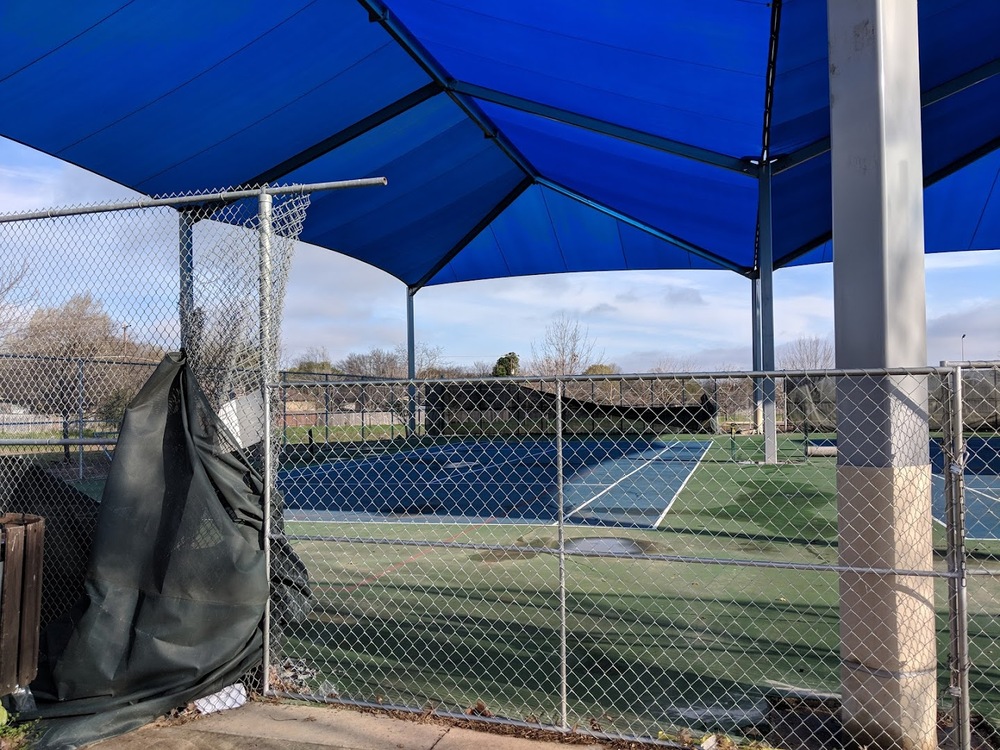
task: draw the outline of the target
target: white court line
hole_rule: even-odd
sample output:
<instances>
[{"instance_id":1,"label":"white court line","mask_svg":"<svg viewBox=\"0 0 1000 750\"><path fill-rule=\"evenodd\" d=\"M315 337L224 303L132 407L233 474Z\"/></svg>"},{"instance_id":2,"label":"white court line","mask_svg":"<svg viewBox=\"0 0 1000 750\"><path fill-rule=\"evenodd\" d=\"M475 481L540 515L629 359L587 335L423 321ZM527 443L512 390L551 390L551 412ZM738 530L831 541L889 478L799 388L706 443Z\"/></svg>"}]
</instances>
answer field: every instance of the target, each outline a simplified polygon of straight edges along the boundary
<instances>
[{"instance_id":1,"label":"white court line","mask_svg":"<svg viewBox=\"0 0 1000 750\"><path fill-rule=\"evenodd\" d=\"M996 488L989 488L989 490L984 490L968 486L966 483L965 491L974 493L989 500L992 500L996 502L1000 502L1000 497L994 494L990 494L990 492L996 492Z\"/></svg>"},{"instance_id":2,"label":"white court line","mask_svg":"<svg viewBox=\"0 0 1000 750\"><path fill-rule=\"evenodd\" d=\"M670 444L654 457L647 459L645 463L639 466L630 472L624 475L603 490L575 508L564 516L564 519L580 511L616 487L627 478L649 466L655 460L681 443L676 441ZM550 525L557 525L557 522Z\"/></svg>"},{"instance_id":3,"label":"white court line","mask_svg":"<svg viewBox=\"0 0 1000 750\"><path fill-rule=\"evenodd\" d=\"M683 490L691 477L695 472L712 444L712 441L709 441L702 453L698 458L696 463L675 493L653 526L654 529L659 527L672 507L677 498Z\"/></svg>"}]
</instances>

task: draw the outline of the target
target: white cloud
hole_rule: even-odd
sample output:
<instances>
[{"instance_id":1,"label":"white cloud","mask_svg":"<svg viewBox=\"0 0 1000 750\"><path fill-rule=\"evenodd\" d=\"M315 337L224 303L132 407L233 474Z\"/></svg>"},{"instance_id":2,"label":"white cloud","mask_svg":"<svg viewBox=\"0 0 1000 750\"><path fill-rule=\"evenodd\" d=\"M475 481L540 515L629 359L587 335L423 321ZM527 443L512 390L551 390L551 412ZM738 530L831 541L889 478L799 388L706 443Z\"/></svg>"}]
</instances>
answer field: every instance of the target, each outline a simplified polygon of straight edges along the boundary
<instances>
[{"instance_id":1,"label":"white cloud","mask_svg":"<svg viewBox=\"0 0 1000 750\"><path fill-rule=\"evenodd\" d=\"M943 360L959 360L963 355L970 360L1000 360L1000 300L995 299L978 304L964 306L960 311L948 312L928 320L927 331L929 362L936 363Z\"/></svg>"},{"instance_id":2,"label":"white cloud","mask_svg":"<svg viewBox=\"0 0 1000 750\"><path fill-rule=\"evenodd\" d=\"M1000 262L1000 250L980 250L976 251L945 253L936 253L925 255L925 269L930 270L967 269L988 266L997 266Z\"/></svg>"}]
</instances>

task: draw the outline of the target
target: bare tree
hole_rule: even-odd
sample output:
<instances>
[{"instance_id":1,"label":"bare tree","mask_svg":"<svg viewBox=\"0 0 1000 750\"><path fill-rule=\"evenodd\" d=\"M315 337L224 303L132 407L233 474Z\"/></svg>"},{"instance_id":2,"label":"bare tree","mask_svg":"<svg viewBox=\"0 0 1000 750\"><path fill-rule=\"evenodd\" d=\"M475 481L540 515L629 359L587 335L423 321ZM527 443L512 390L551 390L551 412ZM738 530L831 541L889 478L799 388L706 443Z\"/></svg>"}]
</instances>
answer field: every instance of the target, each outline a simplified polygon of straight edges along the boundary
<instances>
[{"instance_id":1,"label":"bare tree","mask_svg":"<svg viewBox=\"0 0 1000 750\"><path fill-rule=\"evenodd\" d=\"M23 321L21 310L25 308L29 300L29 296L24 289L24 282L28 273L27 260L20 263L12 262L0 267L0 342L5 342L20 329Z\"/></svg>"},{"instance_id":2,"label":"bare tree","mask_svg":"<svg viewBox=\"0 0 1000 750\"><path fill-rule=\"evenodd\" d=\"M293 372L308 373L338 373L337 368L332 364L328 351L323 347L310 347L301 355L294 360L288 370Z\"/></svg>"},{"instance_id":3,"label":"bare tree","mask_svg":"<svg viewBox=\"0 0 1000 750\"><path fill-rule=\"evenodd\" d=\"M475 360L468 370L468 376L476 378L482 378L490 376L492 374L494 366L483 360Z\"/></svg>"},{"instance_id":4,"label":"bare tree","mask_svg":"<svg viewBox=\"0 0 1000 750\"><path fill-rule=\"evenodd\" d=\"M546 328L541 340L532 342L531 347L531 359L528 369L533 373L545 376L566 375L578 375L592 362L603 360L603 350L595 354L595 342L589 337L589 329L581 325L580 321L561 312Z\"/></svg>"},{"instance_id":5,"label":"bare tree","mask_svg":"<svg viewBox=\"0 0 1000 750\"><path fill-rule=\"evenodd\" d=\"M406 346L399 344L391 350L378 347L374 347L365 352L352 352L334 364L334 368L348 375L372 378L399 379L407 377L408 359ZM443 361L443 351L442 347L419 343L415 347L415 357L416 377L421 378L442 377L441 373L453 369Z\"/></svg>"},{"instance_id":6,"label":"bare tree","mask_svg":"<svg viewBox=\"0 0 1000 750\"><path fill-rule=\"evenodd\" d=\"M694 362L691 358L675 356L666 356L659 359L653 366L650 372L657 373L678 373L691 372L695 370Z\"/></svg>"},{"instance_id":7,"label":"bare tree","mask_svg":"<svg viewBox=\"0 0 1000 750\"><path fill-rule=\"evenodd\" d=\"M777 360L778 365L781 369L790 370L811 370L830 369L835 366L835 356L833 344L828 337L801 337L781 346Z\"/></svg>"},{"instance_id":8,"label":"bare tree","mask_svg":"<svg viewBox=\"0 0 1000 750\"><path fill-rule=\"evenodd\" d=\"M335 363L335 367L348 375L363 377L392 379L405 377L405 358L401 359L396 351L374 347L366 352L352 352L342 359Z\"/></svg>"},{"instance_id":9,"label":"bare tree","mask_svg":"<svg viewBox=\"0 0 1000 750\"><path fill-rule=\"evenodd\" d=\"M97 413L113 422L112 412L116 418L148 375L149 367L135 367L125 362L127 344L118 335L119 328L97 300L86 294L72 297L61 306L36 309L22 328L8 338L1 380L4 387L3 398L43 412L58 414L63 419L63 433L67 435L69 421Z\"/></svg>"},{"instance_id":10,"label":"bare tree","mask_svg":"<svg viewBox=\"0 0 1000 750\"><path fill-rule=\"evenodd\" d=\"M753 380L745 377L729 378L720 376L702 381L701 386L717 404L719 420L750 421L752 417L753 399ZM713 369L720 373L739 371L744 369L731 363L724 363Z\"/></svg>"},{"instance_id":11,"label":"bare tree","mask_svg":"<svg viewBox=\"0 0 1000 750\"><path fill-rule=\"evenodd\" d=\"M417 378L428 378L443 377L440 373L452 367L446 364L443 357L443 348L422 342L417 342L414 349L415 367L415 373ZM407 376L408 355L406 347L401 344L395 348L394 352L399 361L403 377Z\"/></svg>"}]
</instances>

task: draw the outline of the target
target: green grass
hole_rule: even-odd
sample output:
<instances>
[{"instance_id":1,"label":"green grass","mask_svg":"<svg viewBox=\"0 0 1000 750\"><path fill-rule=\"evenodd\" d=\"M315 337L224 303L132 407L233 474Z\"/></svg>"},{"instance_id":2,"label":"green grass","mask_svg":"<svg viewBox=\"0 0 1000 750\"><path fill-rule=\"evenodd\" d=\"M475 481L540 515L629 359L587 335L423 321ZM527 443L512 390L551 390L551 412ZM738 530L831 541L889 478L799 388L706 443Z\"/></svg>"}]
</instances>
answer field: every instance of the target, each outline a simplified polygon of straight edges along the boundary
<instances>
[{"instance_id":1,"label":"green grass","mask_svg":"<svg viewBox=\"0 0 1000 750\"><path fill-rule=\"evenodd\" d=\"M556 547L556 530L548 526L470 525L384 523L356 524L288 523L288 533L350 537L357 543L295 542L314 579L317 607L309 622L286 633L285 652L311 660L346 698L422 707L428 703L458 712L480 700L499 715L558 723L558 555L522 549ZM768 696L800 689L821 692L839 691L837 573L641 559L625 560L573 557L567 559L568 686L571 721L585 727L594 719L605 731L654 735L660 729L683 726L740 733L738 712L699 720L698 707L723 706L750 710ZM803 458L801 436L779 436L779 456L789 459L777 465L759 465L763 447L756 436L724 436L717 439L657 530L570 527L566 536L616 536L639 540L649 554L829 565L837 563L835 458ZM970 580L973 708L1000 723L1000 699L994 687L1000 677L1000 585L995 576ZM942 702L947 700L947 591L943 580L936 584ZM382 540L443 541L512 547L524 551L455 549L372 543ZM974 563L1000 572L1000 563L986 551ZM935 524L935 546L943 551L944 534ZM934 566L945 569L943 555L937 554Z\"/></svg>"},{"instance_id":2,"label":"green grass","mask_svg":"<svg viewBox=\"0 0 1000 750\"><path fill-rule=\"evenodd\" d=\"M283 630L283 655L308 659L320 671L314 687L331 682L343 698L461 711L481 700L496 714L558 724L559 666L558 556L550 551L558 545L553 527L479 523L470 525L394 523L339 524L288 522L288 534L347 537L355 543L296 541L294 545L309 569L317 606L307 622ZM567 559L568 690L571 722L587 728L594 719L605 731L656 736L657 730L688 726L740 734L737 714L698 719L697 707L724 706L751 710L767 697L799 688L819 692L838 692L838 578L835 573L644 559L622 560L572 556ZM837 564L836 460L804 457L802 435L779 435L779 464L763 466L763 439L751 435L718 436L657 530L585 527L569 527L567 538L613 536L636 539L650 555L828 565ZM975 576L969 583L973 710L1000 724L1000 578ZM469 438L367 436L363 444L346 432L328 444L289 446L282 466L319 463L369 452L390 452ZM942 700L946 700L947 590L940 580L935 586ZM1000 571L1000 542L970 545L972 567ZM450 549L418 545L422 541L448 541L513 549ZM944 531L935 523L936 568L944 571ZM81 483L82 490L99 495L101 479ZM660 436L665 440L706 440L702 435ZM414 545L374 543L386 539Z\"/></svg>"},{"instance_id":3,"label":"green grass","mask_svg":"<svg viewBox=\"0 0 1000 750\"><path fill-rule=\"evenodd\" d=\"M570 703L575 720L586 724L594 717L607 731L654 733L657 728L685 723L668 717L668 707L692 707L718 704L753 706L777 683L830 691L836 689L837 651L836 578L829 574L635 560L629 561L571 557L567 563ZM312 541L296 545L317 581L318 608L310 623L289 635L288 648L319 662L345 697L422 706L428 701L458 711L483 699L493 711L517 718L540 716L553 720L558 692L558 566L555 554L490 556L479 551L376 545L329 545ZM615 530L612 534L648 540L650 552L666 554L738 554L723 538L708 546L685 535ZM459 541L555 545L552 528L483 527L468 530ZM395 538L414 536L414 525L385 528L373 525L350 529L353 534ZM461 532L441 526L421 530L444 539ZM570 536L607 535L607 529L571 529ZM722 721L724 730L736 731L735 723ZM797 561L817 560L804 552Z\"/></svg>"},{"instance_id":4,"label":"green grass","mask_svg":"<svg viewBox=\"0 0 1000 750\"><path fill-rule=\"evenodd\" d=\"M312 441L318 443L337 443L375 441L395 438L404 436L406 432L405 422L391 425L342 426L315 426L287 427L284 431L283 438L285 443L296 444L308 444L312 432Z\"/></svg>"}]
</instances>

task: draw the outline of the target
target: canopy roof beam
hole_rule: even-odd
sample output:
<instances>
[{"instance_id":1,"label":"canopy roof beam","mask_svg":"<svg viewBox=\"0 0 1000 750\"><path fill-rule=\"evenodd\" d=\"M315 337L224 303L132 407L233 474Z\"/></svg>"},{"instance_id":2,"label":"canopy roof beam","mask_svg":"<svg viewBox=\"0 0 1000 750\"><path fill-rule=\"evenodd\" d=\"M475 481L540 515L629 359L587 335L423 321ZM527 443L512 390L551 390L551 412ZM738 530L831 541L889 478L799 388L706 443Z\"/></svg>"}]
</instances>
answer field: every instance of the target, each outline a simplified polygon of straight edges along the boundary
<instances>
[{"instance_id":1,"label":"canopy roof beam","mask_svg":"<svg viewBox=\"0 0 1000 750\"><path fill-rule=\"evenodd\" d=\"M341 130L280 163L244 183L248 187L271 183L291 173L354 139L359 137L437 95L444 91L437 83L431 82L381 109Z\"/></svg>"},{"instance_id":2,"label":"canopy roof beam","mask_svg":"<svg viewBox=\"0 0 1000 750\"><path fill-rule=\"evenodd\" d=\"M451 80L444 83L448 90L464 96L471 97L549 119L593 132L617 138L622 140L732 171L755 176L757 168L749 159L732 156L613 123L607 121L533 101L517 96L463 81Z\"/></svg>"},{"instance_id":3,"label":"canopy roof beam","mask_svg":"<svg viewBox=\"0 0 1000 750\"><path fill-rule=\"evenodd\" d=\"M777 69L777 60L782 0L772 0L768 55L765 79L765 95L763 111L762 137L761 141L762 145L759 164L766 164L770 159L770 144L774 91ZM770 168L765 175L770 182L771 171Z\"/></svg>"},{"instance_id":4,"label":"canopy roof beam","mask_svg":"<svg viewBox=\"0 0 1000 750\"><path fill-rule=\"evenodd\" d=\"M447 83L448 77L439 64L411 33L392 15L387 7L379 0L357 0L368 11L370 21L379 23L382 27L410 56L438 86L445 90L454 103L481 129L486 137L494 139L503 152L527 175L533 178L538 176L538 171L499 131L486 115L465 98L448 89Z\"/></svg>"},{"instance_id":5,"label":"canopy roof beam","mask_svg":"<svg viewBox=\"0 0 1000 750\"><path fill-rule=\"evenodd\" d=\"M969 88L1000 74L1000 57L926 91L921 94L921 109L929 107ZM778 174L830 151L830 138L827 136L789 154L775 158L774 174ZM971 162L1000 147L1000 142L992 141L958 162L958 166L953 167L950 165L927 177L924 182L925 187L954 172Z\"/></svg>"},{"instance_id":6,"label":"canopy roof beam","mask_svg":"<svg viewBox=\"0 0 1000 750\"><path fill-rule=\"evenodd\" d=\"M649 225L628 215L616 210L567 188L558 183L540 177L536 179L537 183L554 191L601 212L673 245L683 250L723 268L727 269L748 277L752 274L752 270L714 253Z\"/></svg>"},{"instance_id":7,"label":"canopy roof beam","mask_svg":"<svg viewBox=\"0 0 1000 750\"><path fill-rule=\"evenodd\" d=\"M526 177L495 206L455 245L440 259L433 266L420 280L408 287L412 295L424 287L476 237L533 184L532 178Z\"/></svg>"}]
</instances>

